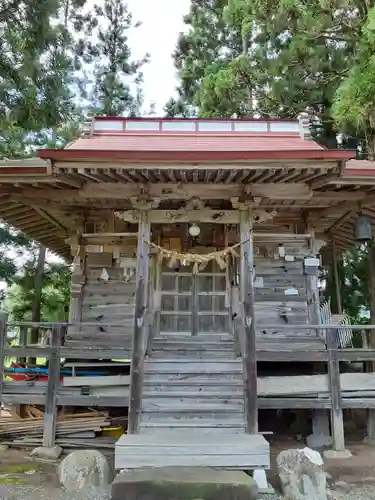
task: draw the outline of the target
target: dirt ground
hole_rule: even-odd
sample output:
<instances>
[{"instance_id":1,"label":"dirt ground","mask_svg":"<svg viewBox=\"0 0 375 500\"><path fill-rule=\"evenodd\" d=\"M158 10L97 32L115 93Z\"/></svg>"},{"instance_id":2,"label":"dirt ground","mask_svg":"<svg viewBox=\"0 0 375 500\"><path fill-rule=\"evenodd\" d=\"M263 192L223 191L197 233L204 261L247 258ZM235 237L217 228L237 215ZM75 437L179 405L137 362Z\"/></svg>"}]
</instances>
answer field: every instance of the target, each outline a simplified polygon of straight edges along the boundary
<instances>
[{"instance_id":1,"label":"dirt ground","mask_svg":"<svg viewBox=\"0 0 375 500\"><path fill-rule=\"evenodd\" d=\"M30 500L39 499L58 500L73 497L64 495L60 487L56 472L57 463L52 461L37 461L31 458L27 450L8 449L0 452L0 499L24 499ZM328 478L328 483L333 492L338 492L333 498L342 499L350 499L359 498L369 500L375 500L375 445L371 445L358 441L349 441L346 446L352 453L352 457L348 459L337 459L325 461ZM278 440L271 444L271 455L272 467L269 473L269 481L278 492L279 488L278 478L275 469L275 459L280 451L292 448L303 447L304 443L288 440ZM97 495L90 494L87 498L110 499L108 491ZM271 499L282 498L277 495L265 496ZM24 496L19 492L25 492Z\"/></svg>"}]
</instances>

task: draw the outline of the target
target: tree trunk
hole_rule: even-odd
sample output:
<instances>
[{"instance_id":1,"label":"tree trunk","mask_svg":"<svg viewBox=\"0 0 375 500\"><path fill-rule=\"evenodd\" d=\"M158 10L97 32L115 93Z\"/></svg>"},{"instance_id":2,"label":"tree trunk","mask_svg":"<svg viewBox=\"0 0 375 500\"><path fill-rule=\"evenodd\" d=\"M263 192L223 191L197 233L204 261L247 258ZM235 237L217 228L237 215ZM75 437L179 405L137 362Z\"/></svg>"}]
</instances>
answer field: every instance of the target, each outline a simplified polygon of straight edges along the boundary
<instances>
[{"instance_id":1,"label":"tree trunk","mask_svg":"<svg viewBox=\"0 0 375 500\"><path fill-rule=\"evenodd\" d=\"M44 272L44 268L46 253L46 249L43 245L39 245L39 250L37 263L34 281L34 293L32 305L32 309L31 322L40 322L41 318L41 296L43 284ZM37 344L39 341L39 328L32 328L30 334L30 338L29 342L32 344ZM36 365L36 358L29 358L29 365Z\"/></svg>"}]
</instances>

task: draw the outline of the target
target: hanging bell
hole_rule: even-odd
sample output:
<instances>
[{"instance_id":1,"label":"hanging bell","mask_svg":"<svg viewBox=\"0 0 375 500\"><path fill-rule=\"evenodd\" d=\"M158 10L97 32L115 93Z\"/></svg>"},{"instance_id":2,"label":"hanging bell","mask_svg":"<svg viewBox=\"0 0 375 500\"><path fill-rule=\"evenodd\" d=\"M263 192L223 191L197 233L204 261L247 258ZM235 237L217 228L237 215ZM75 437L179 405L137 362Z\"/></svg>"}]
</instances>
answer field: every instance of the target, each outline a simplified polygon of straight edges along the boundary
<instances>
[{"instance_id":1,"label":"hanging bell","mask_svg":"<svg viewBox=\"0 0 375 500\"><path fill-rule=\"evenodd\" d=\"M355 221L355 237L357 242L362 242L371 241L372 237L372 222L370 217L360 214Z\"/></svg>"}]
</instances>

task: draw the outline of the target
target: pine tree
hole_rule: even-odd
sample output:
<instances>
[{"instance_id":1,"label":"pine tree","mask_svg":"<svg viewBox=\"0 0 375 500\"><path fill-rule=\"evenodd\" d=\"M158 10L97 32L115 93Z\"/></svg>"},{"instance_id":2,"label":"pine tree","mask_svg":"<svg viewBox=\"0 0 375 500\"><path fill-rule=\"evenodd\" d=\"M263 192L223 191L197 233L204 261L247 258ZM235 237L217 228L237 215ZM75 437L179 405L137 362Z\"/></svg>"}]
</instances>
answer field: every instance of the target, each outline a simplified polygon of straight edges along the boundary
<instances>
[{"instance_id":1,"label":"pine tree","mask_svg":"<svg viewBox=\"0 0 375 500\"><path fill-rule=\"evenodd\" d=\"M122 0L104 0L104 6L94 6L98 24L97 33L98 42L91 47L91 54L94 65L94 82L93 91L91 96L92 106L97 114L112 116L139 116L143 100L142 92L140 87L142 80L141 68L148 60L147 54L142 60L136 61L131 60L131 51L128 41L128 33L130 29L137 28L141 24L133 22L132 14L128 10L126 3Z\"/></svg>"},{"instance_id":2,"label":"pine tree","mask_svg":"<svg viewBox=\"0 0 375 500\"><path fill-rule=\"evenodd\" d=\"M356 59L346 77L342 82L335 95L332 111L333 118L335 119L340 131L349 134L356 134L364 137L363 143L365 156L373 160L375 159L375 62L374 58L375 48L375 6L368 13L367 21L361 32L361 37L358 46Z\"/></svg>"},{"instance_id":3,"label":"pine tree","mask_svg":"<svg viewBox=\"0 0 375 500\"><path fill-rule=\"evenodd\" d=\"M39 147L43 145L43 139L50 142L53 137L56 144L62 144L68 130L75 129L80 117L79 109L75 98L79 84L78 72L81 68L78 42L74 39L82 24L84 18L79 12L85 2L84 0L71 0L71 10L66 10L66 4L70 1L62 2L51 0L25 0L9 6L14 23L0 24L0 66L2 70L0 78L0 158L13 158L29 156ZM69 16L64 18L63 13Z\"/></svg>"},{"instance_id":4,"label":"pine tree","mask_svg":"<svg viewBox=\"0 0 375 500\"><path fill-rule=\"evenodd\" d=\"M68 86L69 82L66 77L71 70L70 62L65 56L62 48L66 42L66 33L61 30L57 18L59 11L59 2L54 0L18 1L18 8L12 10L14 23L8 22L0 25L0 131L3 133L15 127L31 132L54 126L69 115L71 108L71 93Z\"/></svg>"},{"instance_id":5,"label":"pine tree","mask_svg":"<svg viewBox=\"0 0 375 500\"><path fill-rule=\"evenodd\" d=\"M334 0L330 1L268 0L195 0L185 21L190 30L180 38L175 58L176 67L179 71L181 96L183 100L198 107L201 116L245 116L255 114L265 116L296 118L300 112L307 111L311 118L312 131L319 141L328 146L336 146L336 134L331 109L336 91L352 66L367 13L367 0Z\"/></svg>"},{"instance_id":6,"label":"pine tree","mask_svg":"<svg viewBox=\"0 0 375 500\"><path fill-rule=\"evenodd\" d=\"M215 72L226 66L232 59L240 55L242 49L241 36L226 23L223 17L223 10L227 4L227 0L192 0L190 11L183 19L188 28L187 33L181 33L178 40L176 49L173 56L180 80L179 93L180 97L175 104L167 103L167 113L182 113L184 104L201 107L202 103L201 96L202 83L207 75Z\"/></svg>"}]
</instances>

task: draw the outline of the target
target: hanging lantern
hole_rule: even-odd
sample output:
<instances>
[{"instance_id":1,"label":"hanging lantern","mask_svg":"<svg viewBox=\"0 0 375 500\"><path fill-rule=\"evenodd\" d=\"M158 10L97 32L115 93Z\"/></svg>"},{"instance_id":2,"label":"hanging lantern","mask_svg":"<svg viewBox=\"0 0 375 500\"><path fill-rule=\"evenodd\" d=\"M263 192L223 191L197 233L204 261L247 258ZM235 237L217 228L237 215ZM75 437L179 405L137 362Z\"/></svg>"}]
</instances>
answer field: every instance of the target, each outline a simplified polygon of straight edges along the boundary
<instances>
[{"instance_id":1,"label":"hanging lantern","mask_svg":"<svg viewBox=\"0 0 375 500\"><path fill-rule=\"evenodd\" d=\"M355 221L355 237L357 242L363 242L370 241L372 238L372 222L370 217L361 214L360 213Z\"/></svg>"}]
</instances>

